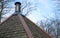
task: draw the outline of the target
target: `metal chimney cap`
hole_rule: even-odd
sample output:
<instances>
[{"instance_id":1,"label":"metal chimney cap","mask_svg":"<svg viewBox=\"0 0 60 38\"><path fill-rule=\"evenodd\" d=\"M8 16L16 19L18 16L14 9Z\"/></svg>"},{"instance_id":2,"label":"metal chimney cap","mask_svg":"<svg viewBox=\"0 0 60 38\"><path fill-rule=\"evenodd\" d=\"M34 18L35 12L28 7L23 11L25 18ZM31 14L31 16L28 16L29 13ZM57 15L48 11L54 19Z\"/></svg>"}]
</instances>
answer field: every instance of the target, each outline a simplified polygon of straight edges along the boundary
<instances>
[{"instance_id":1,"label":"metal chimney cap","mask_svg":"<svg viewBox=\"0 0 60 38\"><path fill-rule=\"evenodd\" d=\"M18 4L22 5L21 4L20 2L16 2L15 5Z\"/></svg>"}]
</instances>

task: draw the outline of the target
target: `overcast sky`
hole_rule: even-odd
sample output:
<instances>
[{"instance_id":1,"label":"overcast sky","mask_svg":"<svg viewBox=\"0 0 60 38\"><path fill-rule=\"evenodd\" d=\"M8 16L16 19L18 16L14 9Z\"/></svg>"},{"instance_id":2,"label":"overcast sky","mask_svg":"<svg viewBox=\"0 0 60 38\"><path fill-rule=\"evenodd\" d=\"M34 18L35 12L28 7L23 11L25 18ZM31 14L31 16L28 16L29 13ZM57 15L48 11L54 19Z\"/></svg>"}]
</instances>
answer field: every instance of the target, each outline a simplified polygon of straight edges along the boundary
<instances>
[{"instance_id":1,"label":"overcast sky","mask_svg":"<svg viewBox=\"0 0 60 38\"><path fill-rule=\"evenodd\" d=\"M46 17L51 18L49 17L54 17L53 9L55 4L55 1L49 0L27 0L25 1L29 1L33 4L31 5L36 5L37 7L36 8L38 9L31 11L33 12L29 12L32 13L27 16L30 20L31 20L36 23L37 21L42 20L46 20L45 16ZM16 0L13 2L8 3L10 4L9 7L10 5L14 7L15 6L14 3L18 1L24 4L25 0ZM14 13L14 11L12 12L10 11L9 13L4 16L9 16ZM13 8L12 10L14 10ZM10 12L11 12L11 13L10 14Z\"/></svg>"}]
</instances>

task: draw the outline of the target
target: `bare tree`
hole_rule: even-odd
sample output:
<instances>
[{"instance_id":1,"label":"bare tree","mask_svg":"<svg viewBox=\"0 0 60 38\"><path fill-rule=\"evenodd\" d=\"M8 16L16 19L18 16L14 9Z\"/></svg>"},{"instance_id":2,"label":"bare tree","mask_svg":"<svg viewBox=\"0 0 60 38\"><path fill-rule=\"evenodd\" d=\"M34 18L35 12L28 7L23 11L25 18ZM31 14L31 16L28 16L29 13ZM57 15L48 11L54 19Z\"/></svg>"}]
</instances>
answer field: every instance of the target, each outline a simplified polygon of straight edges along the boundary
<instances>
[{"instance_id":1,"label":"bare tree","mask_svg":"<svg viewBox=\"0 0 60 38\"><path fill-rule=\"evenodd\" d=\"M12 7L7 6L10 4L8 3L13 1L11 0L0 0L0 22L3 21L1 20L6 18L4 15L10 12L12 8ZM4 17L3 18L3 16L4 16Z\"/></svg>"},{"instance_id":2,"label":"bare tree","mask_svg":"<svg viewBox=\"0 0 60 38\"><path fill-rule=\"evenodd\" d=\"M60 20L56 20L50 19L50 21L45 22L41 20L40 23L40 27L42 27L42 29L49 33L53 38L60 38L59 35L60 37Z\"/></svg>"},{"instance_id":3,"label":"bare tree","mask_svg":"<svg viewBox=\"0 0 60 38\"><path fill-rule=\"evenodd\" d=\"M1 0L0 3L0 11L1 15L7 14L7 12L8 10L3 10L6 8L11 8L7 6L9 1L10 2L13 0ZM7 11L5 12L3 11Z\"/></svg>"},{"instance_id":4,"label":"bare tree","mask_svg":"<svg viewBox=\"0 0 60 38\"><path fill-rule=\"evenodd\" d=\"M44 16L46 18L46 22L44 24L44 21L41 20L41 21L37 23L41 23L40 26L41 27L42 26L44 30L50 34L52 34L50 35L54 38L60 38L60 0L56 0L55 3L56 1L55 5L56 3L55 7L56 9L53 8L53 13L55 14L53 18L49 18ZM42 23L40 22L42 21Z\"/></svg>"},{"instance_id":5,"label":"bare tree","mask_svg":"<svg viewBox=\"0 0 60 38\"><path fill-rule=\"evenodd\" d=\"M29 15L31 11L36 10L37 5L36 7L36 5L32 6L32 2L28 1L26 1L24 6L24 3L21 7L21 9L22 13L26 13L23 15L25 16ZM26 9L26 10L25 11L25 9Z\"/></svg>"}]
</instances>

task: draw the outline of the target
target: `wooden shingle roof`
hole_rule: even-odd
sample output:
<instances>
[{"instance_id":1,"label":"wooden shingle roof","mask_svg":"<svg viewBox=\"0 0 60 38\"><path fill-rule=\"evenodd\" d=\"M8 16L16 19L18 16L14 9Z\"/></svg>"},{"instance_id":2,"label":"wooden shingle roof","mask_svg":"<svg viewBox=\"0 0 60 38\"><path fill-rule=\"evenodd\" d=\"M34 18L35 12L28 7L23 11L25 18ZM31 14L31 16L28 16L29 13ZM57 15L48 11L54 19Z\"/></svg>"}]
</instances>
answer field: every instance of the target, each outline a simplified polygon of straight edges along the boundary
<instances>
[{"instance_id":1,"label":"wooden shingle roof","mask_svg":"<svg viewBox=\"0 0 60 38\"><path fill-rule=\"evenodd\" d=\"M0 38L53 38L48 33L45 32L30 20L29 19L18 14L18 15L13 16L13 15L9 17L8 19L7 19L4 22L0 23ZM26 23L26 26L24 26L25 25L24 22ZM25 20L23 22L21 20ZM21 19L20 16L23 18ZM28 28L28 29L27 28ZM32 34L32 35L31 35ZM30 37L31 36L31 37Z\"/></svg>"}]
</instances>

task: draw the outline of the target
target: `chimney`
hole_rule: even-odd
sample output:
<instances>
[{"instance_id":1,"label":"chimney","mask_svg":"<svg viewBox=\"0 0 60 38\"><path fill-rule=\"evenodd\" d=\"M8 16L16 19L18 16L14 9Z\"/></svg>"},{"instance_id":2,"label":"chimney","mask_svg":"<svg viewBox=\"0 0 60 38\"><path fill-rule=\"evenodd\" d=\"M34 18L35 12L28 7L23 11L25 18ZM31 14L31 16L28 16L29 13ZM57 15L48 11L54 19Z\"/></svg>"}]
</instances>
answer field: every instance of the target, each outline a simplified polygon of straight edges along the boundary
<instances>
[{"instance_id":1,"label":"chimney","mask_svg":"<svg viewBox=\"0 0 60 38\"><path fill-rule=\"evenodd\" d=\"M16 2L15 5L15 12L20 12L21 10L21 3L20 2Z\"/></svg>"}]
</instances>

